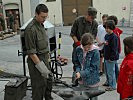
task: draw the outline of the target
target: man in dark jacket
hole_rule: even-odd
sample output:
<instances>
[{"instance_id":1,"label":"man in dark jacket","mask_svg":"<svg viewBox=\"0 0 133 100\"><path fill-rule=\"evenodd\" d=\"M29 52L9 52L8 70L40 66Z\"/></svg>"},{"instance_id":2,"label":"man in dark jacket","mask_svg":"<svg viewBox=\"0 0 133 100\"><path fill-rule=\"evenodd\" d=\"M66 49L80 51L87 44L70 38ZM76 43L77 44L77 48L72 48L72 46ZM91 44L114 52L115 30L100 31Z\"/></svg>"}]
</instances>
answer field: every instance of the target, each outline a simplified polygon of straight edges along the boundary
<instances>
[{"instance_id":1,"label":"man in dark jacket","mask_svg":"<svg viewBox=\"0 0 133 100\"><path fill-rule=\"evenodd\" d=\"M94 37L95 38L96 38L97 32L97 30L98 24L95 19L97 14L97 12L96 8L92 7L88 7L87 14L86 16L81 16L75 19L75 20L72 26L70 35L72 38L74 42L73 45L72 59L73 65L74 63L74 58L75 52L75 48L80 45L81 36L85 33L91 33ZM73 68L75 68L74 66ZM75 69L74 70L75 72Z\"/></svg>"}]
</instances>

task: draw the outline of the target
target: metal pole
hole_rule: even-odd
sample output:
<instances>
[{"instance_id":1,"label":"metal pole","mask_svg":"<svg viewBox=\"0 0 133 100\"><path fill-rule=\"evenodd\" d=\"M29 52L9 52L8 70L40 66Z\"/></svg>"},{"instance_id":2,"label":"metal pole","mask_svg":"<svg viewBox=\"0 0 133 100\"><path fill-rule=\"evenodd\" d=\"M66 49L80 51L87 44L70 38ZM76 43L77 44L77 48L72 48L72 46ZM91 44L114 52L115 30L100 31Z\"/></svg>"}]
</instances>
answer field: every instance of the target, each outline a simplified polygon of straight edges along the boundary
<instances>
[{"instance_id":1,"label":"metal pole","mask_svg":"<svg viewBox=\"0 0 133 100\"><path fill-rule=\"evenodd\" d=\"M6 23L4 15L4 11L3 6L4 8L2 0L0 0L0 7L1 19L4 21L1 22L2 30L5 30L6 28Z\"/></svg>"},{"instance_id":2,"label":"metal pole","mask_svg":"<svg viewBox=\"0 0 133 100\"><path fill-rule=\"evenodd\" d=\"M62 55L60 54L61 46L61 32L59 32L58 45L58 56Z\"/></svg>"},{"instance_id":3,"label":"metal pole","mask_svg":"<svg viewBox=\"0 0 133 100\"><path fill-rule=\"evenodd\" d=\"M26 55L24 53L23 55L23 64L24 76L26 76L26 70L25 59Z\"/></svg>"}]
</instances>

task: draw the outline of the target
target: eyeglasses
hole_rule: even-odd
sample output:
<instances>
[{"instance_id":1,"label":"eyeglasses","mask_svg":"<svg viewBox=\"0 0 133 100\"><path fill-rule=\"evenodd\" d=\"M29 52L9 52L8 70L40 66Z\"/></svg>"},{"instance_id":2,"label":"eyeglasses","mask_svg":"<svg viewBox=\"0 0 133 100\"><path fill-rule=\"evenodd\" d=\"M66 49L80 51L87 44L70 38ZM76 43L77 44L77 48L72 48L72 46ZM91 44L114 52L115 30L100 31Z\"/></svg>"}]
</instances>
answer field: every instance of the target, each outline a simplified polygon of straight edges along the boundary
<instances>
[{"instance_id":1,"label":"eyeglasses","mask_svg":"<svg viewBox=\"0 0 133 100\"><path fill-rule=\"evenodd\" d=\"M46 19L50 16L42 16L43 19Z\"/></svg>"}]
</instances>

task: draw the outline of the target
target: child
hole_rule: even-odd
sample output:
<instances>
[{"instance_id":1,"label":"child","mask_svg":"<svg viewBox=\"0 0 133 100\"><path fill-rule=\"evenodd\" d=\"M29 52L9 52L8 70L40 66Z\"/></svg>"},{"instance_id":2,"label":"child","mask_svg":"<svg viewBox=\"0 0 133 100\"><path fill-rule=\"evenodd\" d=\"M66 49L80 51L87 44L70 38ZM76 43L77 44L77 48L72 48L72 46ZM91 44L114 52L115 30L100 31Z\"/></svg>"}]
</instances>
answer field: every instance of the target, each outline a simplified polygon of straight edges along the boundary
<instances>
[{"instance_id":1,"label":"child","mask_svg":"<svg viewBox=\"0 0 133 100\"><path fill-rule=\"evenodd\" d=\"M76 79L80 80L79 81L79 84L84 86L91 87L94 89L94 88L98 89L100 79L99 76L99 68L100 60L100 56L99 52L98 47L93 44L93 37L90 33L86 33L82 36L81 41L81 45L76 48L76 54L74 59L76 72ZM95 98L92 98L92 100L97 100L97 97L93 97Z\"/></svg>"},{"instance_id":2,"label":"child","mask_svg":"<svg viewBox=\"0 0 133 100\"><path fill-rule=\"evenodd\" d=\"M103 23L98 26L98 31L96 39L98 43L98 44L100 51L99 49L100 55L100 74L99 72L100 76L103 74L103 51L105 50L103 50L105 39L104 38L106 34L105 28L103 27L108 17L107 13L106 15L105 13L102 17L102 19Z\"/></svg>"},{"instance_id":3,"label":"child","mask_svg":"<svg viewBox=\"0 0 133 100\"><path fill-rule=\"evenodd\" d=\"M131 37L127 37L123 40L124 46L125 57L121 65L120 70L119 76L118 78L117 91L120 95L120 100L128 100L127 98L133 97L133 36L129 36Z\"/></svg>"},{"instance_id":4,"label":"child","mask_svg":"<svg viewBox=\"0 0 133 100\"><path fill-rule=\"evenodd\" d=\"M104 51L105 65L107 82L109 86L108 87L106 90L109 91L115 90L116 89L116 85L115 70L115 64L116 64L119 57L118 50L118 38L113 32L114 28L115 30L115 25L113 20L107 20L106 25L105 23L105 27L107 34L105 36L105 42L106 40L104 47Z\"/></svg>"},{"instance_id":5,"label":"child","mask_svg":"<svg viewBox=\"0 0 133 100\"><path fill-rule=\"evenodd\" d=\"M120 36L121 35L123 31L117 27L115 27L116 28L112 31L117 35L118 39L118 49L119 55L121 53L121 49ZM113 20L115 22L115 26L117 25L118 21L117 17L113 15L111 16L109 16L107 20ZM118 67L118 63L116 63L115 68L116 81L118 78L119 71Z\"/></svg>"}]
</instances>

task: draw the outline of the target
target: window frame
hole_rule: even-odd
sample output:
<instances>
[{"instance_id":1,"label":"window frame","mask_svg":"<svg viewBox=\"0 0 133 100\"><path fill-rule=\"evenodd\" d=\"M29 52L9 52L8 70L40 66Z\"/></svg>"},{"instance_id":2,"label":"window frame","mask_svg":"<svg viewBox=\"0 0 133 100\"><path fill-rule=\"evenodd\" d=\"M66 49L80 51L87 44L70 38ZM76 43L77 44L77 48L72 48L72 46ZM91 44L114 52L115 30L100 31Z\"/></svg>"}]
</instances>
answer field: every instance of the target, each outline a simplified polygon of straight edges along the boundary
<instances>
[{"instance_id":1,"label":"window frame","mask_svg":"<svg viewBox=\"0 0 133 100\"><path fill-rule=\"evenodd\" d=\"M57 0L46 0L46 2L55 2Z\"/></svg>"}]
</instances>

